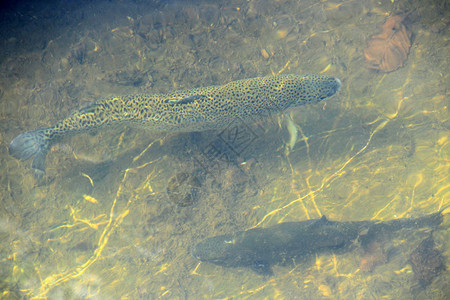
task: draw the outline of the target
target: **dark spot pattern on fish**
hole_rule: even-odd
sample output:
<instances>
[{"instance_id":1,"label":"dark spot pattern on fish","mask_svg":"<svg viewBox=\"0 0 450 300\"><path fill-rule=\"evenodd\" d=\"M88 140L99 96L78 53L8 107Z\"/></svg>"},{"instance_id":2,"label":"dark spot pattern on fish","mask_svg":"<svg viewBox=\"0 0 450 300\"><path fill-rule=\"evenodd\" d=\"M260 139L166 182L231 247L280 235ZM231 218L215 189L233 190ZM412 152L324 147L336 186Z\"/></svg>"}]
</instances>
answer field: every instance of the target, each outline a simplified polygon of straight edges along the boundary
<instances>
[{"instance_id":1,"label":"dark spot pattern on fish","mask_svg":"<svg viewBox=\"0 0 450 300\"><path fill-rule=\"evenodd\" d=\"M219 86L204 87L159 94L143 94L114 97L99 101L82 109L63 120L59 121L52 127L29 131L21 134L12 140L9 147L9 153L18 159L26 160L34 156L33 168L39 172L44 173L45 169L45 159L50 145L62 138L82 132L114 125L126 124L160 132L191 132L223 129L237 121L253 121L255 116L267 116L271 114L282 112L289 108L317 102L334 95L341 88L341 82L337 78L320 75L278 75L240 80Z\"/></svg>"}]
</instances>

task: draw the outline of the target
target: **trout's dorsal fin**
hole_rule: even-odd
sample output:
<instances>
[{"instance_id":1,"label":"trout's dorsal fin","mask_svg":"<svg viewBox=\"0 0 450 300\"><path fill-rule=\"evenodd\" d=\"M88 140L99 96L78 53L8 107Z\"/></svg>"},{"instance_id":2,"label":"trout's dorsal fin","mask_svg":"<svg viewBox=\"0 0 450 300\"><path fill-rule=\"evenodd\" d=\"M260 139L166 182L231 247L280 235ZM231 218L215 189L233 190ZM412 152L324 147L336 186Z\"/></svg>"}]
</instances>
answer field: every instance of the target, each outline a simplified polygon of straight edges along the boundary
<instances>
[{"instance_id":1,"label":"trout's dorsal fin","mask_svg":"<svg viewBox=\"0 0 450 300\"><path fill-rule=\"evenodd\" d=\"M179 98L168 99L164 102L171 104L186 104L191 103L197 100L204 99L202 98L207 98L205 95L197 94L194 95L186 96L187 97Z\"/></svg>"},{"instance_id":2,"label":"trout's dorsal fin","mask_svg":"<svg viewBox=\"0 0 450 300\"><path fill-rule=\"evenodd\" d=\"M74 112L74 114L81 113L91 113L95 112L95 109L100 106L98 103L91 103L82 108L78 111Z\"/></svg>"},{"instance_id":3,"label":"trout's dorsal fin","mask_svg":"<svg viewBox=\"0 0 450 300\"><path fill-rule=\"evenodd\" d=\"M310 228L313 228L324 225L328 223L329 223L329 221L326 217L325 215L321 215L323 216L319 219L316 219L316 221L310 225Z\"/></svg>"},{"instance_id":4,"label":"trout's dorsal fin","mask_svg":"<svg viewBox=\"0 0 450 300\"><path fill-rule=\"evenodd\" d=\"M315 223L320 224L325 224L329 223L329 221L325 215L321 215L323 216Z\"/></svg>"}]
</instances>

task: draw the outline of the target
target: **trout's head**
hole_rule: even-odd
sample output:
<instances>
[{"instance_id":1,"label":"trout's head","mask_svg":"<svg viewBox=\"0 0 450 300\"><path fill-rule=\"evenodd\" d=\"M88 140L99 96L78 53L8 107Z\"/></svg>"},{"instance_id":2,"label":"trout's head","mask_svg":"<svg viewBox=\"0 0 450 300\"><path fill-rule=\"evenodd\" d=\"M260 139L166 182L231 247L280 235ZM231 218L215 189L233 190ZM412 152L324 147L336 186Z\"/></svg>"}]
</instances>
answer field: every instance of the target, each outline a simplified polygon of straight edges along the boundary
<instances>
[{"instance_id":1,"label":"trout's head","mask_svg":"<svg viewBox=\"0 0 450 300\"><path fill-rule=\"evenodd\" d=\"M340 90L341 86L341 82L338 78L321 75L307 75L300 78L300 81L296 82L297 86L295 90L298 92L298 103L294 103L293 106L302 105L306 103L310 103L319 102L323 100L333 96Z\"/></svg>"},{"instance_id":2,"label":"trout's head","mask_svg":"<svg viewBox=\"0 0 450 300\"><path fill-rule=\"evenodd\" d=\"M293 75L292 77L288 77L285 83L286 91L289 91L286 98L291 100L290 106L293 107L311 103L316 103L335 95L341 87L341 82L338 78L321 75L311 75L299 76Z\"/></svg>"},{"instance_id":3,"label":"trout's head","mask_svg":"<svg viewBox=\"0 0 450 300\"><path fill-rule=\"evenodd\" d=\"M238 246L232 234L227 234L206 239L194 246L192 252L192 256L201 261L208 262L223 266L237 266L243 263L248 259L245 256L246 251Z\"/></svg>"}]
</instances>

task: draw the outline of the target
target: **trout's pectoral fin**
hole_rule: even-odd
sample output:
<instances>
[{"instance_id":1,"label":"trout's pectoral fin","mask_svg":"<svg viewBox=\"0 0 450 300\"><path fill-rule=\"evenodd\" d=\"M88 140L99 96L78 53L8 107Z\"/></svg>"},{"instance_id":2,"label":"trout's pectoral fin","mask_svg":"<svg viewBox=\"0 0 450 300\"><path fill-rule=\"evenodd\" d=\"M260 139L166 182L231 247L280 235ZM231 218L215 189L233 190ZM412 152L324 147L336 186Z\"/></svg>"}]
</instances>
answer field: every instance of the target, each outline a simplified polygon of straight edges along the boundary
<instances>
[{"instance_id":1,"label":"trout's pectoral fin","mask_svg":"<svg viewBox=\"0 0 450 300\"><path fill-rule=\"evenodd\" d=\"M259 274L267 276L271 276L273 275L273 271L269 263L265 261L259 260L258 261L254 261L252 265L250 267L253 271Z\"/></svg>"},{"instance_id":2,"label":"trout's pectoral fin","mask_svg":"<svg viewBox=\"0 0 450 300\"><path fill-rule=\"evenodd\" d=\"M288 143L289 150L292 150L294 147L296 143L298 136L298 130L297 126L288 112L283 115L285 116L285 120L288 132L289 132L289 145Z\"/></svg>"}]
</instances>

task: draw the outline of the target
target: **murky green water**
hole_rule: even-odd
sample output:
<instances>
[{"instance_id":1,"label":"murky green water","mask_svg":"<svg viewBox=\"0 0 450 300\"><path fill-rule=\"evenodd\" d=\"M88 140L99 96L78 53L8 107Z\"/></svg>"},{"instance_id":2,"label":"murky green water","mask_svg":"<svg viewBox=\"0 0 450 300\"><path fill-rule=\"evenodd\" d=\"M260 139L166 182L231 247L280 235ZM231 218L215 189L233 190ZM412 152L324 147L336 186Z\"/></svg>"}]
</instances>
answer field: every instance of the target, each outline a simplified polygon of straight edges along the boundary
<instances>
[{"instance_id":1,"label":"murky green water","mask_svg":"<svg viewBox=\"0 0 450 300\"><path fill-rule=\"evenodd\" d=\"M433 213L449 204L450 189L449 92L448 3L435 1L349 1L207 1L181 2L108 1L91 3L87 1L80 4L23 4L13 10L4 10L1 24L0 85L0 159L3 167L0 173L0 287L2 297L14 299L19 297L59 299L197 299L201 298L354 299L398 298L443 299L448 291L448 270L425 289L419 287L408 260L411 252L430 233L426 231L402 232L381 246L385 254L369 272L363 267L364 253L358 249L344 254L329 253L292 265L274 267L275 275L267 279L245 268L229 269L197 261L190 255L191 247L206 237L286 221L299 221L324 216L339 221L376 219L385 220ZM295 149L288 150L289 137L281 115L239 126L240 140L226 140L233 131L192 134L162 134L127 128L115 128L76 136L53 147L47 158L47 176L39 181L33 177L29 162L21 162L8 155L8 144L18 133L50 125L99 98L134 93L152 93L224 83L234 80L280 73L320 73L341 78L343 87L337 96L323 103L291 112L301 131ZM410 13L404 23L412 34L412 46L404 66L389 74L367 69L363 52L371 35L379 34L387 16ZM181 172L200 175L193 205L177 206L166 190ZM448 216L433 234L437 248L449 258ZM211 154L214 147L231 155L226 158Z\"/></svg>"}]
</instances>

